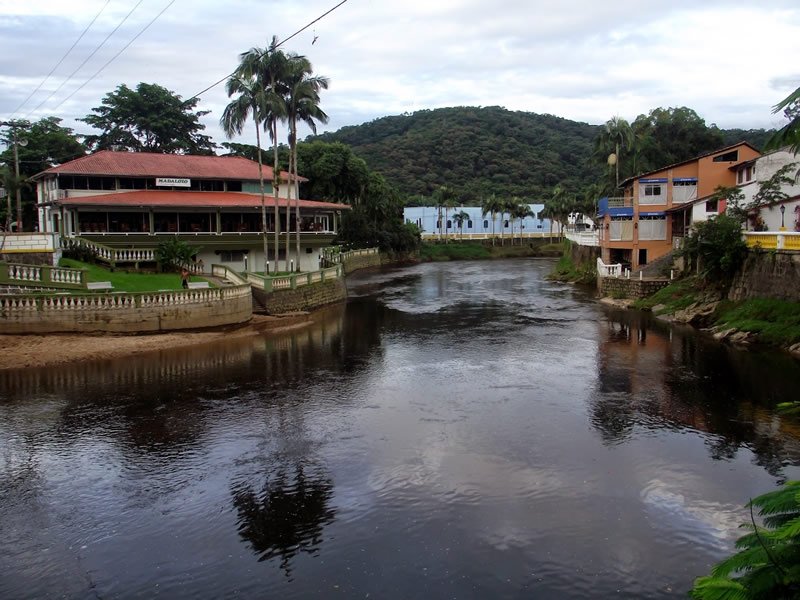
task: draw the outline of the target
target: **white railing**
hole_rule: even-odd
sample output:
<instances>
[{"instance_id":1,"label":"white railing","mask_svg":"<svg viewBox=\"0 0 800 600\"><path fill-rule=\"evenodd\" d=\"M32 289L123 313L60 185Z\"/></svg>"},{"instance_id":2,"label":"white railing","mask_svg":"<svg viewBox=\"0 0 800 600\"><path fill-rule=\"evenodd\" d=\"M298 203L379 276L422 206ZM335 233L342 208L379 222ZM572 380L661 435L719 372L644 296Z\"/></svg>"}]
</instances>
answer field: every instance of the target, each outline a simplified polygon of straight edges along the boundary
<instances>
[{"instance_id":1,"label":"white railing","mask_svg":"<svg viewBox=\"0 0 800 600\"><path fill-rule=\"evenodd\" d=\"M110 264L120 263L153 262L156 260L156 248L121 249L113 248L81 238L67 237L61 237L61 247L64 249L85 248L93 253L100 259Z\"/></svg>"},{"instance_id":2,"label":"white railing","mask_svg":"<svg viewBox=\"0 0 800 600\"><path fill-rule=\"evenodd\" d=\"M421 233L421 238L426 241L444 239L448 239L457 241L464 240L489 240L493 238L518 239L537 239L555 237L561 236L555 227L551 235L548 230L540 232L526 232L520 233L515 231L512 235L511 232L499 233L499 231L494 234L490 233L463 233L463 235L457 231L440 234L437 232L430 233L426 232Z\"/></svg>"},{"instance_id":3,"label":"white railing","mask_svg":"<svg viewBox=\"0 0 800 600\"><path fill-rule=\"evenodd\" d=\"M601 258L597 258L597 273L599 277L622 277L622 265L618 263L619 264L613 264L607 265L603 262Z\"/></svg>"},{"instance_id":4,"label":"white railing","mask_svg":"<svg viewBox=\"0 0 800 600\"><path fill-rule=\"evenodd\" d=\"M334 280L340 278L344 275L344 270L342 266L337 264L335 266L317 271L287 275L268 277L264 277L256 273L248 272L244 274L246 280L254 287L269 292L292 289L326 281Z\"/></svg>"},{"instance_id":5,"label":"white railing","mask_svg":"<svg viewBox=\"0 0 800 600\"><path fill-rule=\"evenodd\" d=\"M212 276L221 278L235 285L244 285L248 283L248 281L235 271L224 265L212 264L211 267L211 272Z\"/></svg>"},{"instance_id":6,"label":"white railing","mask_svg":"<svg viewBox=\"0 0 800 600\"><path fill-rule=\"evenodd\" d=\"M766 250L785 250L800 251L800 232L777 231L767 232L744 232L745 242L749 248L754 248L759 247Z\"/></svg>"},{"instance_id":7,"label":"white railing","mask_svg":"<svg viewBox=\"0 0 800 600\"><path fill-rule=\"evenodd\" d=\"M583 246L599 246L599 236L597 231L587 232L586 231L580 232L566 230L564 235L567 239L576 244Z\"/></svg>"},{"instance_id":8,"label":"white railing","mask_svg":"<svg viewBox=\"0 0 800 600\"><path fill-rule=\"evenodd\" d=\"M68 288L85 287L85 271L78 269L72 269L42 265L35 265L8 263L0 263L0 283L33 286Z\"/></svg>"}]
</instances>

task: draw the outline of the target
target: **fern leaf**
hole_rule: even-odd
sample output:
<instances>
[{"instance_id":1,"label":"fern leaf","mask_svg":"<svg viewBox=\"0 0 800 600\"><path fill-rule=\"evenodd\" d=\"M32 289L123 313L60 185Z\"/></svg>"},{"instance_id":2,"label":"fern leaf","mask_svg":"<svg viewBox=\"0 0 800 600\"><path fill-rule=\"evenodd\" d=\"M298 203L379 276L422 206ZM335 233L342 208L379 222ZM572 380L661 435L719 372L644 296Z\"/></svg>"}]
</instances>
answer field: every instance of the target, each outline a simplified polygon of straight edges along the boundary
<instances>
[{"instance_id":1,"label":"fern leaf","mask_svg":"<svg viewBox=\"0 0 800 600\"><path fill-rule=\"evenodd\" d=\"M713 577L702 577L695 580L694 586L691 592L691 596L698 600L750 600L750 597L745 588L739 582L729 579Z\"/></svg>"},{"instance_id":2,"label":"fern leaf","mask_svg":"<svg viewBox=\"0 0 800 600\"><path fill-rule=\"evenodd\" d=\"M752 500L747 506L759 507L759 515L769 515L781 513L796 513L800 516L800 491L797 486L800 485L800 482L791 482L784 487L775 491L764 494Z\"/></svg>"}]
</instances>

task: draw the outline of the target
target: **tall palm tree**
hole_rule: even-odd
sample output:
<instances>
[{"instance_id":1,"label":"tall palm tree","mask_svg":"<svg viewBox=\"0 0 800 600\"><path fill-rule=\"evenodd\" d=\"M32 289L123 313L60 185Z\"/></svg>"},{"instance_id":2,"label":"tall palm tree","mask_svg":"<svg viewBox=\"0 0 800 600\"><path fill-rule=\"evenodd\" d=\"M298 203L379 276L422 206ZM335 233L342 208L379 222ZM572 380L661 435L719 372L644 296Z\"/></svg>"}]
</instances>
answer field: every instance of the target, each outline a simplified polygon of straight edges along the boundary
<instances>
[{"instance_id":1,"label":"tall palm tree","mask_svg":"<svg viewBox=\"0 0 800 600\"><path fill-rule=\"evenodd\" d=\"M270 45L264 49L255 47L240 55L240 64L233 76L246 81L253 81L259 91L260 121L264 129L268 131L273 145L274 237L275 264L277 271L280 226L278 197L279 193L280 173L278 163L278 140L277 129L278 123L286 119L286 108L284 98L285 87L284 80L286 76L288 61L286 55L278 48L278 36L273 36ZM265 277L268 270L265 247ZM288 210L287 212L287 230L288 228Z\"/></svg>"},{"instance_id":2,"label":"tall palm tree","mask_svg":"<svg viewBox=\"0 0 800 600\"><path fill-rule=\"evenodd\" d=\"M496 214L502 210L502 202L493 194L481 200L482 217L490 214L492 222L492 245L495 246L495 222Z\"/></svg>"},{"instance_id":3,"label":"tall palm tree","mask_svg":"<svg viewBox=\"0 0 800 600\"><path fill-rule=\"evenodd\" d=\"M465 210L461 210L453 214L453 219L457 224L460 231L460 236L463 241L463 228L464 222L469 220L469 215Z\"/></svg>"},{"instance_id":4,"label":"tall palm tree","mask_svg":"<svg viewBox=\"0 0 800 600\"><path fill-rule=\"evenodd\" d=\"M605 123L597 139L595 147L596 153L603 155L604 158L611 154L612 149L615 156L616 179L616 186L619 187L619 173L621 158L621 151L626 151L630 150L633 137L631 126L627 120L618 116L614 116Z\"/></svg>"},{"instance_id":5,"label":"tall palm tree","mask_svg":"<svg viewBox=\"0 0 800 600\"><path fill-rule=\"evenodd\" d=\"M258 84L257 78L253 74L240 73L241 78L235 74L229 78L226 84L226 90L229 97L238 94L225 108L220 120L220 124L227 138L231 139L234 135L241 135L245 125L251 116L255 125L256 135L262 223L262 233L264 257L264 271L266 276L268 269L269 260L267 236L267 226L263 169L260 132L265 114L264 91Z\"/></svg>"},{"instance_id":6,"label":"tall palm tree","mask_svg":"<svg viewBox=\"0 0 800 600\"><path fill-rule=\"evenodd\" d=\"M327 78L320 76L312 76L313 69L311 64L304 56L294 55L289 55L289 67L285 81L286 85L286 103L289 131L289 147L290 153L289 176L289 194L286 204L290 204L292 191L296 191L297 195L295 206L296 232L296 239L295 250L297 258L296 270L300 271L300 232L301 228L300 219L299 196L297 158L297 128L298 122L303 122L311 129L312 133L316 133L316 122L328 123L328 116L319 106L319 91L328 88L329 82ZM287 259L288 257L288 240L287 242Z\"/></svg>"},{"instance_id":7,"label":"tall palm tree","mask_svg":"<svg viewBox=\"0 0 800 600\"><path fill-rule=\"evenodd\" d=\"M531 217L535 217L535 213L533 211L527 203L521 199L517 198L518 202L515 208L514 207L513 217L520 220L520 245L522 245L522 221L526 218Z\"/></svg>"}]
</instances>

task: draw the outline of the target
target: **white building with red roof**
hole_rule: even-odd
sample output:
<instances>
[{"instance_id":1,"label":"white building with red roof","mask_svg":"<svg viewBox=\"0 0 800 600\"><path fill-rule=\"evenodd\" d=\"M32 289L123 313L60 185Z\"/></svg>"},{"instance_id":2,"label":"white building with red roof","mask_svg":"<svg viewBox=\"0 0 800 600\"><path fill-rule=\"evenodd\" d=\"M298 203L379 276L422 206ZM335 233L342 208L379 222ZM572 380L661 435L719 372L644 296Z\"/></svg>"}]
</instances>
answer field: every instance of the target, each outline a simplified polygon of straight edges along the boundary
<instances>
[{"instance_id":1,"label":"white building with red roof","mask_svg":"<svg viewBox=\"0 0 800 600\"><path fill-rule=\"evenodd\" d=\"M40 231L57 233L64 237L76 237L113 248L151 248L174 236L199 249L196 258L206 264L224 264L236 270L262 270L264 262L262 212L258 163L242 157L203 156L101 151L43 171L32 178L37 182ZM288 184L280 183L275 197L273 168L263 164L268 239L270 260L275 260L274 231L279 231L278 257L282 265L286 255L286 231L293 233L288 258L305 271L318 269L322 248L329 245L335 236L342 211L350 209L348 205L299 199L301 242L300 255L295 252L294 233L298 224L295 216L296 186L292 194L292 206L287 208ZM285 182L289 175L282 171L280 181ZM276 201L278 206L278 221L274 218Z\"/></svg>"}]
</instances>

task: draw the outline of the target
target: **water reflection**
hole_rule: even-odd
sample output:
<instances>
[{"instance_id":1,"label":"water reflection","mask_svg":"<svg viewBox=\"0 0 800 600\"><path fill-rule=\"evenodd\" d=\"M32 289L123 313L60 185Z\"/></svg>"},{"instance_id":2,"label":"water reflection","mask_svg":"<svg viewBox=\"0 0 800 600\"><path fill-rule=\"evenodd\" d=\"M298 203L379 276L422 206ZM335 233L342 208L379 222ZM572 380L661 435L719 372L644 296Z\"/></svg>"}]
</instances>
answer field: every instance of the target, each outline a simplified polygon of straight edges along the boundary
<instances>
[{"instance_id":1,"label":"water reflection","mask_svg":"<svg viewBox=\"0 0 800 600\"><path fill-rule=\"evenodd\" d=\"M773 409L775 404L794 397L797 380L798 365L790 356L779 353L739 352L694 332L665 324L644 313L607 310L606 319L597 326L602 339L598 359L598 382L590 404L592 423L607 445L624 443L637 430L659 431L666 426L708 432L706 441L710 456L716 460L732 460L743 447L754 453L756 463L781 480L783 467L800 462L800 426L795 420L777 418Z\"/></svg>"},{"instance_id":2,"label":"water reflection","mask_svg":"<svg viewBox=\"0 0 800 600\"><path fill-rule=\"evenodd\" d=\"M278 557L280 566L287 578L291 578L291 559L301 552L316 555L322 542L323 528L334 520L336 512L331 505L333 497L333 480L321 465L300 463L293 466L277 464L267 477L261 489L257 491L249 484L241 484L232 489L233 503L238 515L238 533L262 562Z\"/></svg>"}]
</instances>

